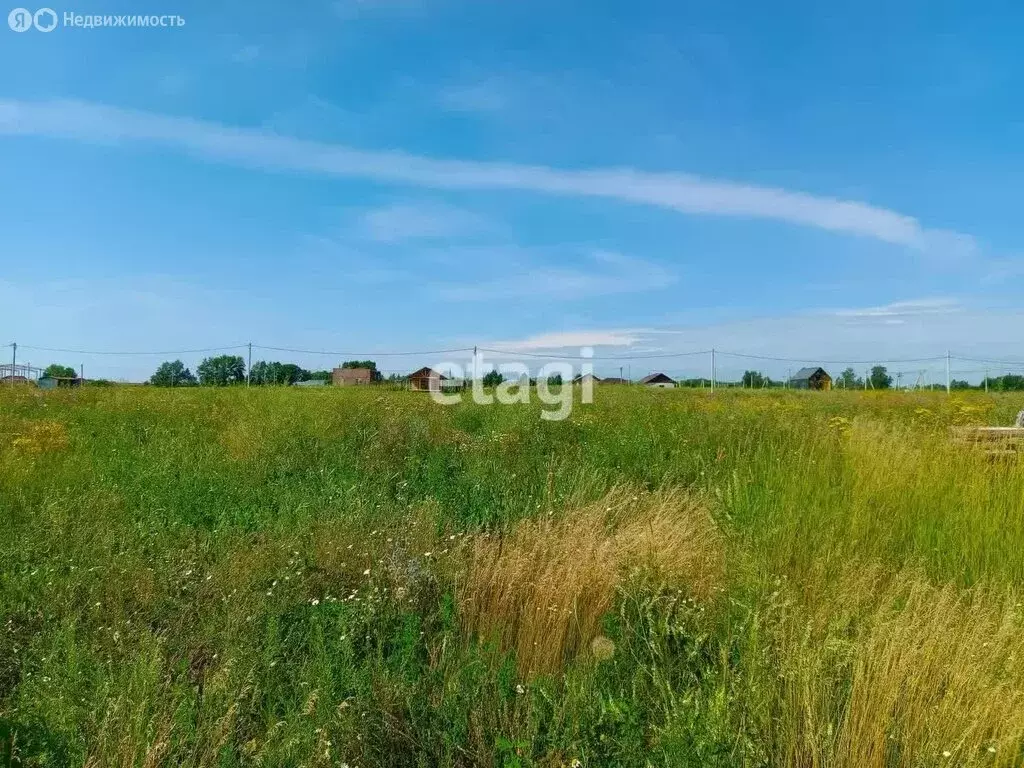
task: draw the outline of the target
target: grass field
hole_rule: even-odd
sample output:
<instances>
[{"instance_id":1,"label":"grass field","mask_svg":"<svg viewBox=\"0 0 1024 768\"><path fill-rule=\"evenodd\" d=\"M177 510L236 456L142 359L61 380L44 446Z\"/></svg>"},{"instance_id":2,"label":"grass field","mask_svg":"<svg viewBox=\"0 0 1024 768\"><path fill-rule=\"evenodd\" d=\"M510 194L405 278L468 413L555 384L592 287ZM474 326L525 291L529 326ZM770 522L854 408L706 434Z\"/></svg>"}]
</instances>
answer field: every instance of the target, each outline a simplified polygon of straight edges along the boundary
<instances>
[{"instance_id":1,"label":"grass field","mask_svg":"<svg viewBox=\"0 0 1024 768\"><path fill-rule=\"evenodd\" d=\"M1023 403L1009 396L884 393L759 393L601 389L565 422L540 421L539 406L438 406L419 393L347 390L113 388L40 394L23 388L0 393L0 764L55 766L328 766L1020 766L1024 755L1024 464L992 461L948 439L951 424L1009 424Z\"/></svg>"}]
</instances>

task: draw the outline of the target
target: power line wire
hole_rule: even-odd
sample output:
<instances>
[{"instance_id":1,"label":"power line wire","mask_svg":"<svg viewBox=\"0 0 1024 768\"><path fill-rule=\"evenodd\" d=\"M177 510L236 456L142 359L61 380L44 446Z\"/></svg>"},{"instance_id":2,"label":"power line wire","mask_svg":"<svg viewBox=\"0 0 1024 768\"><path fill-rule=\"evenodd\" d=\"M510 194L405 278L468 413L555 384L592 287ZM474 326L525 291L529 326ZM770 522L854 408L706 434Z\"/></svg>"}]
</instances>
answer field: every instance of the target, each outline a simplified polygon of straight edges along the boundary
<instances>
[{"instance_id":1,"label":"power line wire","mask_svg":"<svg viewBox=\"0 0 1024 768\"><path fill-rule=\"evenodd\" d=\"M178 355L183 354L195 354L245 348L245 344L209 348L182 350L160 351L93 351L72 349L41 347L28 345L19 345L19 349L70 354L116 356Z\"/></svg>"},{"instance_id":2,"label":"power line wire","mask_svg":"<svg viewBox=\"0 0 1024 768\"><path fill-rule=\"evenodd\" d=\"M314 350L267 346L252 344L253 349L293 353L298 354L314 354L354 358L365 357L413 356L420 355L445 354L460 352L472 352L473 348L465 348L437 350L390 352L361 352Z\"/></svg>"},{"instance_id":3,"label":"power line wire","mask_svg":"<svg viewBox=\"0 0 1024 768\"><path fill-rule=\"evenodd\" d=\"M560 360L567 359L579 359L599 361L630 360L640 360L687 357L711 354L711 349L690 352L660 353L648 355L600 356L582 358L577 354L556 355L505 350L481 347L480 351L502 355Z\"/></svg>"},{"instance_id":4,"label":"power line wire","mask_svg":"<svg viewBox=\"0 0 1024 768\"><path fill-rule=\"evenodd\" d=\"M716 354L721 356L760 360L772 362L813 363L824 365L840 365L844 364L853 365L893 364L923 362L932 362L946 360L945 356L940 356L924 358L858 360L825 360L817 358L789 358L731 352L716 350Z\"/></svg>"}]
</instances>

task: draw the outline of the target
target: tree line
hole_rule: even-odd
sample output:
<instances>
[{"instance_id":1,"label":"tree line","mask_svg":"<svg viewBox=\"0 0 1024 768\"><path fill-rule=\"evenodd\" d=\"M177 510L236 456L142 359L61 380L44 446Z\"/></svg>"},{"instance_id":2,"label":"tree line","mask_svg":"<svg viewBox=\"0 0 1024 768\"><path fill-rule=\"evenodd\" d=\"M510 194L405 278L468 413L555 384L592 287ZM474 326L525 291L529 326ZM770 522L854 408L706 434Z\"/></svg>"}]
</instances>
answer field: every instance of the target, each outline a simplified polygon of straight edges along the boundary
<instances>
[{"instance_id":1,"label":"tree line","mask_svg":"<svg viewBox=\"0 0 1024 768\"><path fill-rule=\"evenodd\" d=\"M245 360L239 355L222 355L204 358L194 373L180 360L162 362L149 380L150 385L166 387L211 386L227 386L243 384L247 381ZM331 370L307 370L296 364L273 361L256 361L248 372L248 380L251 385L291 385L298 382L314 380L331 381L332 374ZM348 361L342 364L342 368L371 368L373 380L380 380L375 361Z\"/></svg>"}]
</instances>

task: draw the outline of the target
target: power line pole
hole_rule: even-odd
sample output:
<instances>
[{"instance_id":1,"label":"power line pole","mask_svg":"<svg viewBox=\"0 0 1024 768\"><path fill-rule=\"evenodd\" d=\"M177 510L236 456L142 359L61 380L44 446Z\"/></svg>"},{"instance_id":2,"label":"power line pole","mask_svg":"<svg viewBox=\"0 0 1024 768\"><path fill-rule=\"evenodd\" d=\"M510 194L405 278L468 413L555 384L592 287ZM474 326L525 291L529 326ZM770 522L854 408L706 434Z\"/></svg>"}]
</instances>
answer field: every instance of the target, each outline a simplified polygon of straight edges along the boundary
<instances>
[{"instance_id":1,"label":"power line pole","mask_svg":"<svg viewBox=\"0 0 1024 768\"><path fill-rule=\"evenodd\" d=\"M988 393L989 377L989 372L987 368L985 370L984 387L986 394Z\"/></svg>"},{"instance_id":2,"label":"power line pole","mask_svg":"<svg viewBox=\"0 0 1024 768\"><path fill-rule=\"evenodd\" d=\"M947 348L946 355L946 389L948 395L951 391L950 368L950 353Z\"/></svg>"},{"instance_id":3,"label":"power line pole","mask_svg":"<svg viewBox=\"0 0 1024 768\"><path fill-rule=\"evenodd\" d=\"M711 376L710 387L712 394L715 388L716 370L716 365L715 350L713 347L711 350Z\"/></svg>"},{"instance_id":4,"label":"power line pole","mask_svg":"<svg viewBox=\"0 0 1024 768\"><path fill-rule=\"evenodd\" d=\"M14 377L16 368L16 361L17 343L12 341L12 360L10 376L10 383L13 388L15 381Z\"/></svg>"},{"instance_id":5,"label":"power line pole","mask_svg":"<svg viewBox=\"0 0 1024 768\"><path fill-rule=\"evenodd\" d=\"M247 346L248 346L248 353L246 375L246 383L247 389L250 385L251 373L251 369L252 365L251 360L252 345L250 341Z\"/></svg>"}]
</instances>

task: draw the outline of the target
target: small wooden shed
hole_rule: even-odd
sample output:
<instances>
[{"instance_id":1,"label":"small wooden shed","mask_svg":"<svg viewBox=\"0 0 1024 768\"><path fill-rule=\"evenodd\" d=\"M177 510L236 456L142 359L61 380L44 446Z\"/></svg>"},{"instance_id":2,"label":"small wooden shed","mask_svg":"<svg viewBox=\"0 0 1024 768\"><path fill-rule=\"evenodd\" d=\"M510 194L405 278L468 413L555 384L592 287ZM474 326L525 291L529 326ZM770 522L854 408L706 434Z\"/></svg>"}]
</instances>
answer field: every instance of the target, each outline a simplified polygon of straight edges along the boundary
<instances>
[{"instance_id":1,"label":"small wooden shed","mask_svg":"<svg viewBox=\"0 0 1024 768\"><path fill-rule=\"evenodd\" d=\"M801 369L794 375L789 380L788 384L790 388L799 389L806 389L828 391L832 389L832 380L830 376L823 368L817 367L807 367Z\"/></svg>"},{"instance_id":2,"label":"small wooden shed","mask_svg":"<svg viewBox=\"0 0 1024 768\"><path fill-rule=\"evenodd\" d=\"M82 383L82 379L77 377L65 377L41 376L37 383L39 388L45 390L68 387L79 387Z\"/></svg>"}]
</instances>

